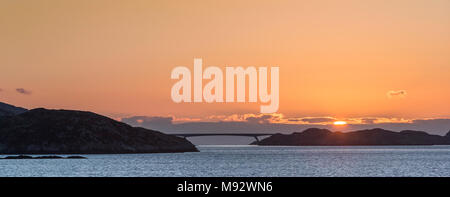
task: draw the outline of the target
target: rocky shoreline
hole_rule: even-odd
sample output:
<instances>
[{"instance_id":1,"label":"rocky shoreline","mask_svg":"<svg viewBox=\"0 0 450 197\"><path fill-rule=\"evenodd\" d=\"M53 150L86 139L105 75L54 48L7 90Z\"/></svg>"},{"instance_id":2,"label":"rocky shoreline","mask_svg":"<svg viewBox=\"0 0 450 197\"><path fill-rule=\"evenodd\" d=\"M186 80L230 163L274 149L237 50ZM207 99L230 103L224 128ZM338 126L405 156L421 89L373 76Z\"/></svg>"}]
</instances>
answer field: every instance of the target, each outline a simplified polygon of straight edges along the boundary
<instances>
[{"instance_id":1,"label":"rocky shoreline","mask_svg":"<svg viewBox=\"0 0 450 197\"><path fill-rule=\"evenodd\" d=\"M86 157L80 156L68 156L66 157L53 155L49 156L37 156L35 157L27 155L19 155L17 156L8 156L0 159L87 159Z\"/></svg>"}]
</instances>

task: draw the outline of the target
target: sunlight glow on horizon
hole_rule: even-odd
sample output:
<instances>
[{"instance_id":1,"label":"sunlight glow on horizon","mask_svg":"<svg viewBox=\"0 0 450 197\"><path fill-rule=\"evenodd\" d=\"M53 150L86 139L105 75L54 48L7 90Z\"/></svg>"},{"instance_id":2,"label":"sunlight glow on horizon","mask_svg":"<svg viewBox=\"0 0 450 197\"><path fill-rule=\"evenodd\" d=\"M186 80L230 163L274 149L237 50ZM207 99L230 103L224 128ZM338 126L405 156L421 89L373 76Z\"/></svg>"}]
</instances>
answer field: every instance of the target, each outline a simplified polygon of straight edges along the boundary
<instances>
[{"instance_id":1,"label":"sunlight glow on horizon","mask_svg":"<svg viewBox=\"0 0 450 197\"><path fill-rule=\"evenodd\" d=\"M343 121L335 121L333 124L337 126L346 125L347 125L347 122Z\"/></svg>"}]
</instances>

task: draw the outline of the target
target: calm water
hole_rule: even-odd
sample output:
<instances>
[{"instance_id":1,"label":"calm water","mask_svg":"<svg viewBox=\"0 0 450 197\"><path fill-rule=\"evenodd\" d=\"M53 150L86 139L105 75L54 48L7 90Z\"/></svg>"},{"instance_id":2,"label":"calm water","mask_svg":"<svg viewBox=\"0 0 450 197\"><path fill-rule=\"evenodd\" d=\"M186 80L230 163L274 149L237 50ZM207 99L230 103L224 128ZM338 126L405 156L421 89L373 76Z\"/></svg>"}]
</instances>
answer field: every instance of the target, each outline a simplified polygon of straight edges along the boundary
<instances>
[{"instance_id":1,"label":"calm water","mask_svg":"<svg viewBox=\"0 0 450 197\"><path fill-rule=\"evenodd\" d=\"M450 176L450 146L424 146L338 147L267 147L245 146L199 146L200 153L150 154L86 155L87 159L29 160L0 160L0 176L98 176L102 177L117 176L258 176Z\"/></svg>"}]
</instances>

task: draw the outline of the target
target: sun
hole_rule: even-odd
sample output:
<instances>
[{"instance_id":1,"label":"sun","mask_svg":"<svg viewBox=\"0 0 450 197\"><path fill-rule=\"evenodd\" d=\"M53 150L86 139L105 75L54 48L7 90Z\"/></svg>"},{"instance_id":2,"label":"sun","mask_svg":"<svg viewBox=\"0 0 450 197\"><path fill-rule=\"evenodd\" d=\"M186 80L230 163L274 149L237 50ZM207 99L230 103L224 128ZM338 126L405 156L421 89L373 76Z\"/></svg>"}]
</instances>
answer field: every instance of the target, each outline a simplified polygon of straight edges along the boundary
<instances>
[{"instance_id":1,"label":"sun","mask_svg":"<svg viewBox=\"0 0 450 197\"><path fill-rule=\"evenodd\" d=\"M337 125L347 125L347 122L343 121L336 121L332 124Z\"/></svg>"}]
</instances>

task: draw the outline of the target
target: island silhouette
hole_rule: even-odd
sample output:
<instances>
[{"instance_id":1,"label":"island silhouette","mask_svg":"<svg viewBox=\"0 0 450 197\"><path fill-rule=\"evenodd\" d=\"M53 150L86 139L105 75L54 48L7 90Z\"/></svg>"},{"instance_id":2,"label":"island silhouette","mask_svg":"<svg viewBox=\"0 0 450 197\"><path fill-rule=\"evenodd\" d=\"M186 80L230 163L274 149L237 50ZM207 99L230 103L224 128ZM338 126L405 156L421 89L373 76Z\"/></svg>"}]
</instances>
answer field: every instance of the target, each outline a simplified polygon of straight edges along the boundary
<instances>
[{"instance_id":1,"label":"island silhouette","mask_svg":"<svg viewBox=\"0 0 450 197\"><path fill-rule=\"evenodd\" d=\"M450 145L450 131L444 136L432 135L422 131L405 130L400 132L396 132L379 128L370 129L346 132L333 132L327 129L310 128L300 132L295 132L291 134L276 134L264 139L251 143L255 145L274 146L355 146L394 145Z\"/></svg>"},{"instance_id":2,"label":"island silhouette","mask_svg":"<svg viewBox=\"0 0 450 197\"><path fill-rule=\"evenodd\" d=\"M186 139L143 128L133 127L121 122L91 112L68 110L51 110L40 108L29 110L2 103L0 106L0 110L4 115L0 115L0 154L108 154L131 153L160 153L183 152L194 152L198 151L196 147Z\"/></svg>"}]
</instances>

